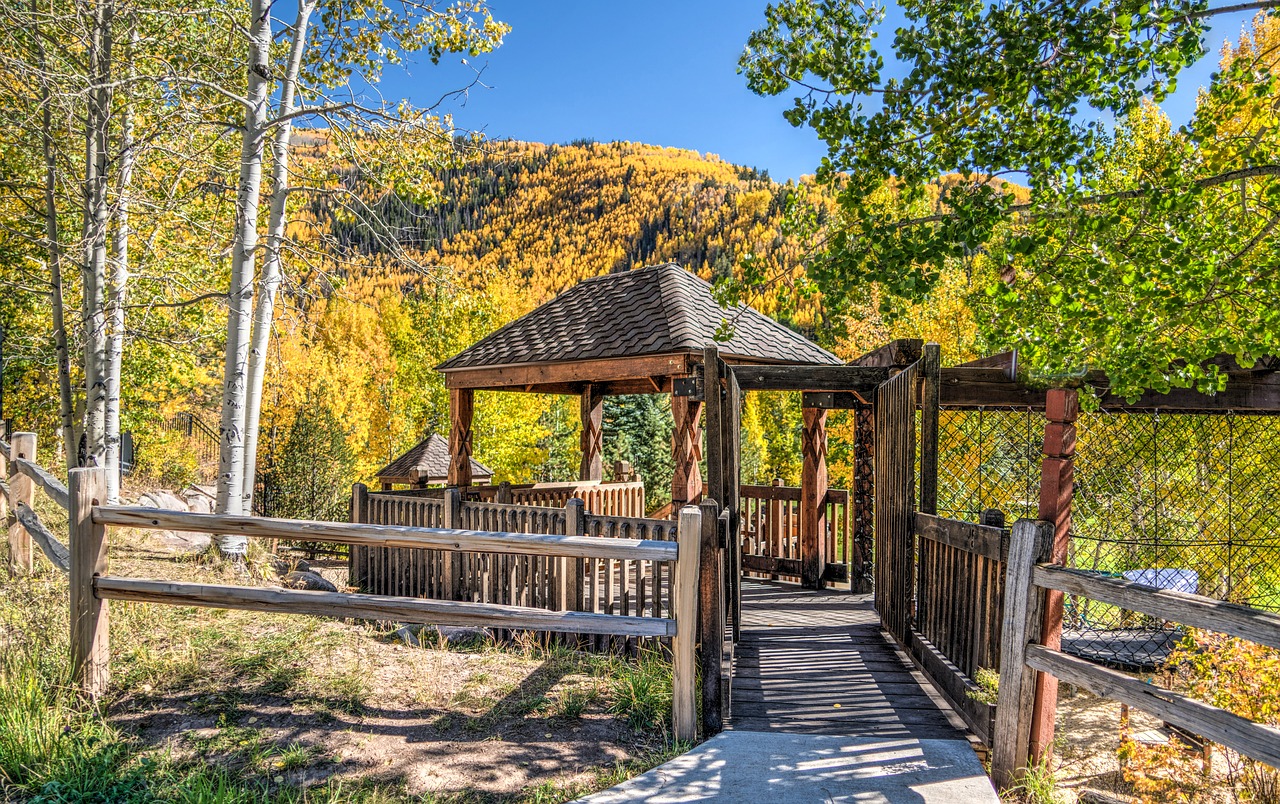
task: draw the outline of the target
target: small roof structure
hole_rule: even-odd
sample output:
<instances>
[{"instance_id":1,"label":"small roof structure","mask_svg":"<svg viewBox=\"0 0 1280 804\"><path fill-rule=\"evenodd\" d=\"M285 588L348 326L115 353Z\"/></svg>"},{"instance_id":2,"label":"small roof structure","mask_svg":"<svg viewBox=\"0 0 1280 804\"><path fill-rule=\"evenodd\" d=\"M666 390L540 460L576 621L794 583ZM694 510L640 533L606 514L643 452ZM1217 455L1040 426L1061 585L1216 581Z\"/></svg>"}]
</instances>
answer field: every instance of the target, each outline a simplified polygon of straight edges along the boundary
<instances>
[{"instance_id":1,"label":"small roof structure","mask_svg":"<svg viewBox=\"0 0 1280 804\"><path fill-rule=\"evenodd\" d=\"M553 393L579 393L587 382L607 393L658 393L670 391L670 377L689 374L707 346L716 345L726 362L757 365L841 365L840 358L745 304L728 312L715 301L710 284L678 265L671 263L587 279L437 366L451 388L520 390ZM717 344L715 334L727 317L733 323L733 338Z\"/></svg>"},{"instance_id":2,"label":"small roof structure","mask_svg":"<svg viewBox=\"0 0 1280 804\"><path fill-rule=\"evenodd\" d=\"M433 433L376 473L376 477L385 485L396 484L420 485L446 483L450 460L449 442L437 433ZM471 458L471 477L476 483L487 484L492 480L492 470Z\"/></svg>"}]
</instances>

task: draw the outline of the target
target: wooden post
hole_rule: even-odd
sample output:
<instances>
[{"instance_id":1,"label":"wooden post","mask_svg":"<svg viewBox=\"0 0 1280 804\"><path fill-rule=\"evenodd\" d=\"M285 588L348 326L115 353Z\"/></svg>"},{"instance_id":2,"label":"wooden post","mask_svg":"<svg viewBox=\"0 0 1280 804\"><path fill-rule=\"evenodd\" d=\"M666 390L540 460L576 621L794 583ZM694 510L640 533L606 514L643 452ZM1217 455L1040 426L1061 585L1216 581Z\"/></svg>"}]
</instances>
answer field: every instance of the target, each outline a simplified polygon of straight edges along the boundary
<instances>
[{"instance_id":1,"label":"wooden post","mask_svg":"<svg viewBox=\"0 0 1280 804\"><path fill-rule=\"evenodd\" d=\"M452 550L447 553L444 560L445 574L444 585L449 599L455 601L468 599L464 575L464 555L461 551ZM442 521L442 526L446 529L460 529L462 525L462 499L460 490L453 487L445 488Z\"/></svg>"},{"instance_id":2,"label":"wooden post","mask_svg":"<svg viewBox=\"0 0 1280 804\"><path fill-rule=\"evenodd\" d=\"M1052 389L1047 392L1045 413L1047 421L1045 429L1038 519L1052 523L1054 529L1052 547L1048 561L1065 565L1068 556L1072 508L1076 427L1079 410L1077 390L1071 389ZM1052 748L1057 701L1058 681L1053 675L1042 673L1037 675L1035 713L1031 729L1031 755L1038 763ZM1050 591L1046 596L1042 629L1042 643L1054 650L1060 649L1064 601L1062 592Z\"/></svg>"},{"instance_id":3,"label":"wooden post","mask_svg":"<svg viewBox=\"0 0 1280 804\"><path fill-rule=\"evenodd\" d=\"M723 564L719 530L719 505L713 500L704 500L699 507L701 514L701 533L699 587L700 628L702 687L702 708L701 717L702 737L707 738L721 731L723 727L721 698L724 651L724 588L722 576Z\"/></svg>"},{"instance_id":4,"label":"wooden post","mask_svg":"<svg viewBox=\"0 0 1280 804\"><path fill-rule=\"evenodd\" d=\"M678 550L672 579L673 583L672 593L676 634L673 638L673 720L675 739L683 741L694 741L697 732L695 646L698 624L698 593L701 538L701 513L697 507L686 506L679 510L677 536Z\"/></svg>"},{"instance_id":5,"label":"wooden post","mask_svg":"<svg viewBox=\"0 0 1280 804\"><path fill-rule=\"evenodd\" d=\"M1005 604L1005 628L1001 645L999 686L993 738L991 770L997 789L1006 789L1017 782L1031 755L1030 742L1036 691L1036 672L1026 665L1027 646L1039 640L1045 594L1031 585L1032 569L1046 554L1053 537L1053 524L1041 521L1020 520L1013 526L1006 569Z\"/></svg>"},{"instance_id":6,"label":"wooden post","mask_svg":"<svg viewBox=\"0 0 1280 804\"><path fill-rule=\"evenodd\" d=\"M471 486L472 423L474 407L474 392L471 388L450 389L450 435L449 439L450 459L447 480L449 486Z\"/></svg>"},{"instance_id":7,"label":"wooden post","mask_svg":"<svg viewBox=\"0 0 1280 804\"><path fill-rule=\"evenodd\" d=\"M36 434L28 432L14 433L10 443L12 460L8 468L8 478L12 508L16 511L20 505L34 506L35 484L31 478L17 470L16 460L20 458L36 463ZM30 535L21 523L16 521L8 527L7 535L9 550L8 568L11 575L25 575L33 572L33 560L32 543Z\"/></svg>"},{"instance_id":8,"label":"wooden post","mask_svg":"<svg viewBox=\"0 0 1280 804\"><path fill-rule=\"evenodd\" d=\"M496 495L496 502L503 504L511 504L513 500L511 488L511 483L508 481L503 481L499 486Z\"/></svg>"},{"instance_id":9,"label":"wooden post","mask_svg":"<svg viewBox=\"0 0 1280 804\"><path fill-rule=\"evenodd\" d=\"M364 590L367 579L367 573L369 549L367 546L351 545L349 551L349 574L348 581L349 585ZM351 507L351 523L362 523L367 521L368 495L368 488L363 484L358 483L353 485Z\"/></svg>"},{"instance_id":10,"label":"wooden post","mask_svg":"<svg viewBox=\"0 0 1280 804\"><path fill-rule=\"evenodd\" d=\"M584 611L584 559L576 558L561 558L560 561L564 563L562 570L563 579L561 609L568 611ZM585 536L585 512L583 499L571 498L565 505L566 523L565 534L573 536Z\"/></svg>"},{"instance_id":11,"label":"wooden post","mask_svg":"<svg viewBox=\"0 0 1280 804\"><path fill-rule=\"evenodd\" d=\"M672 490L672 510L676 511L686 503L696 504L701 497L703 488L699 465L701 456L700 419L702 403L683 396L673 395L671 401L674 422L673 437L673 448L674 468Z\"/></svg>"},{"instance_id":12,"label":"wooden post","mask_svg":"<svg viewBox=\"0 0 1280 804\"><path fill-rule=\"evenodd\" d=\"M583 389L580 399L581 433L580 439L581 457L579 479L583 481L598 481L603 479L603 446L602 429L604 396L599 385L588 383Z\"/></svg>"},{"instance_id":13,"label":"wooden post","mask_svg":"<svg viewBox=\"0 0 1280 804\"><path fill-rule=\"evenodd\" d=\"M937 515L937 502L940 372L940 346L935 343L929 343L924 346L922 359L923 379L921 398L920 485L919 510L925 514Z\"/></svg>"},{"instance_id":14,"label":"wooden post","mask_svg":"<svg viewBox=\"0 0 1280 804\"><path fill-rule=\"evenodd\" d=\"M705 494L716 500L725 500L725 474L724 401L722 397L720 366L717 347L709 346L704 349L703 356L704 397L706 436L707 480Z\"/></svg>"},{"instance_id":15,"label":"wooden post","mask_svg":"<svg viewBox=\"0 0 1280 804\"><path fill-rule=\"evenodd\" d=\"M851 503L853 509L851 538L853 553L849 568L851 592L866 593L871 591L873 575L871 564L874 551L874 534L875 514L874 509L875 415L873 405L863 404L855 407L855 446Z\"/></svg>"},{"instance_id":16,"label":"wooden post","mask_svg":"<svg viewBox=\"0 0 1280 804\"><path fill-rule=\"evenodd\" d=\"M93 586L94 578L107 572L107 548L105 526L92 522L92 509L106 500L105 470L100 467L72 469L69 473L70 508L69 513L71 664L74 682L89 699L97 699L105 690L109 679L108 604L96 597Z\"/></svg>"},{"instance_id":17,"label":"wooden post","mask_svg":"<svg viewBox=\"0 0 1280 804\"><path fill-rule=\"evenodd\" d=\"M825 569L827 558L825 554L826 502L828 487L826 409L804 408L801 444L803 464L802 469L799 533L801 565L801 583L804 588L819 589L822 585L822 575Z\"/></svg>"}]
</instances>

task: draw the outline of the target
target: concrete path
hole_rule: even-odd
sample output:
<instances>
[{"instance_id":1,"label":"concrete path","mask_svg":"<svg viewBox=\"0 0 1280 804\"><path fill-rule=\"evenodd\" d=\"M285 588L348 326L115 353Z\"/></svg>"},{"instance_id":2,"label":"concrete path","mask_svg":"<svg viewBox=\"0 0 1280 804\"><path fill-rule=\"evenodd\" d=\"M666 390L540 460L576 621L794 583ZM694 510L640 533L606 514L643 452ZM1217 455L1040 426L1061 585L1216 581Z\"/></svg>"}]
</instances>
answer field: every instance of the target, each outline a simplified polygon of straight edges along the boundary
<instances>
[{"instance_id":1,"label":"concrete path","mask_svg":"<svg viewBox=\"0 0 1280 804\"><path fill-rule=\"evenodd\" d=\"M660 803L722 801L786 804L793 802L845 802L901 804L996 804L999 800L973 751L965 740L874 736L839 736L769 732L730 731L719 734L690 752L625 783L580 800L591 804Z\"/></svg>"}]
</instances>

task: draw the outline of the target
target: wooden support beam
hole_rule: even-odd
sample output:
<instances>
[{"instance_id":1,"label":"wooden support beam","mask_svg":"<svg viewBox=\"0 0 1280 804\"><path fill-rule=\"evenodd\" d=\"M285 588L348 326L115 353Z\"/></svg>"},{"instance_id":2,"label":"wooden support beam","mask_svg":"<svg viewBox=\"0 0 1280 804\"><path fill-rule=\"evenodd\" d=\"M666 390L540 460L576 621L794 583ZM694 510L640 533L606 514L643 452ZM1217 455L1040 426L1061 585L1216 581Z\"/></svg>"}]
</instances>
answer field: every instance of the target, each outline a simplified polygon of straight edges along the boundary
<instances>
[{"instance_id":1,"label":"wooden support beam","mask_svg":"<svg viewBox=\"0 0 1280 804\"><path fill-rule=\"evenodd\" d=\"M1077 392L1072 389L1052 389L1046 395L1046 414L1038 519L1053 524L1054 532L1049 561L1058 564L1066 564L1069 550L1074 474L1074 456L1079 405ZM1037 677L1034 716L1031 729L1031 751L1033 759L1038 762L1052 749L1057 702L1057 678L1041 672ZM1042 643L1055 651L1060 648L1065 599L1060 591L1052 590L1045 595Z\"/></svg>"},{"instance_id":2,"label":"wooden support beam","mask_svg":"<svg viewBox=\"0 0 1280 804\"><path fill-rule=\"evenodd\" d=\"M650 379L688 374L698 358L698 352L691 352L649 356L569 361L560 363L468 368L444 370L446 388L469 388L477 390L497 390L545 392L547 386L566 386L617 381L637 381L646 382Z\"/></svg>"},{"instance_id":3,"label":"wooden support beam","mask_svg":"<svg viewBox=\"0 0 1280 804\"><path fill-rule=\"evenodd\" d=\"M674 422L673 437L673 450L674 468L672 486L672 510L677 512L682 505L695 504L701 499L703 487L699 463L701 456L701 436L700 419L702 403L686 397L672 395L671 405Z\"/></svg>"},{"instance_id":4,"label":"wooden support beam","mask_svg":"<svg viewBox=\"0 0 1280 804\"><path fill-rule=\"evenodd\" d=\"M602 430L604 397L598 385L587 383L580 396L581 433L580 438L581 457L579 479L583 481L598 481L603 479L603 443Z\"/></svg>"},{"instance_id":5,"label":"wooden support beam","mask_svg":"<svg viewBox=\"0 0 1280 804\"><path fill-rule=\"evenodd\" d=\"M799 529L800 553L802 561L801 584L806 588L819 589L822 585L822 574L827 562L825 551L826 499L828 488L826 410L803 408L802 413L803 419L801 436L802 474Z\"/></svg>"},{"instance_id":6,"label":"wooden support beam","mask_svg":"<svg viewBox=\"0 0 1280 804\"><path fill-rule=\"evenodd\" d=\"M34 505L35 483L30 474L19 471L20 463L24 460L34 462L36 458L36 434L28 432L14 433L10 444L9 481L10 504L15 509L23 505L30 507ZM33 570L33 553L31 537L20 520L8 526L7 537L9 550L8 561L8 570L11 575L29 575Z\"/></svg>"},{"instance_id":7,"label":"wooden support beam","mask_svg":"<svg viewBox=\"0 0 1280 804\"><path fill-rule=\"evenodd\" d=\"M937 514L937 506L940 372L940 346L934 342L925 345L922 359L921 428L920 455L920 491L919 510L927 514Z\"/></svg>"},{"instance_id":8,"label":"wooden support beam","mask_svg":"<svg viewBox=\"0 0 1280 804\"><path fill-rule=\"evenodd\" d=\"M106 525L94 521L94 507L106 502L105 470L100 467L72 469L69 474L70 488L70 561L69 584L70 597L71 663L73 681L88 698L95 700L105 692L109 678L109 613L107 603L95 594L94 579L108 571Z\"/></svg>"},{"instance_id":9,"label":"wooden support beam","mask_svg":"<svg viewBox=\"0 0 1280 804\"><path fill-rule=\"evenodd\" d=\"M742 391L780 390L785 391L846 391L871 392L890 377L891 369L883 367L804 365L800 366L735 366L734 373Z\"/></svg>"},{"instance_id":10,"label":"wooden support beam","mask_svg":"<svg viewBox=\"0 0 1280 804\"><path fill-rule=\"evenodd\" d=\"M700 658L702 689L701 729L703 738L709 738L723 729L722 709L722 689L723 683L725 611L724 607L723 552L720 543L719 505L713 500L704 500L699 507L702 517L701 528L699 586Z\"/></svg>"},{"instance_id":11,"label":"wooden support beam","mask_svg":"<svg viewBox=\"0 0 1280 804\"><path fill-rule=\"evenodd\" d=\"M450 434L449 439L450 459L447 482L451 486L470 486L472 481L471 457L472 451L472 423L474 408L474 394L470 388L450 388Z\"/></svg>"},{"instance_id":12,"label":"wooden support beam","mask_svg":"<svg viewBox=\"0 0 1280 804\"><path fill-rule=\"evenodd\" d=\"M349 571L348 584L358 589L364 588L368 580L369 548L360 546L352 546L349 551ZM366 484L356 483L352 489L350 520L353 523L363 523L368 521L369 492ZM384 491L388 489L384 483Z\"/></svg>"},{"instance_id":13,"label":"wooden support beam","mask_svg":"<svg viewBox=\"0 0 1280 804\"><path fill-rule=\"evenodd\" d=\"M874 548L874 524L875 411L871 404L855 407L853 486L851 493L851 533L852 553L849 561L851 590L855 593L871 592L873 575L871 564Z\"/></svg>"}]
</instances>

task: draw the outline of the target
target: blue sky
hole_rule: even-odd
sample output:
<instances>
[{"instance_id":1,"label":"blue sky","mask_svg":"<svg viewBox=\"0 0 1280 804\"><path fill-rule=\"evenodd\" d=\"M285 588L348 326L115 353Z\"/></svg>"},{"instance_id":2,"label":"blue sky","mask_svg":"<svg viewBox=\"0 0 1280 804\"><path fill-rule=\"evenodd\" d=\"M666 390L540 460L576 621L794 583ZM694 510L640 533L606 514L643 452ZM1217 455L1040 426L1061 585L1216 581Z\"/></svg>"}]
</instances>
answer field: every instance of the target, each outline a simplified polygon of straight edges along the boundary
<instances>
[{"instance_id":1,"label":"blue sky","mask_svg":"<svg viewBox=\"0 0 1280 804\"><path fill-rule=\"evenodd\" d=\"M464 103L449 106L459 126L482 130L490 137L562 143L575 139L630 140L715 153L733 162L766 169L778 180L812 172L826 149L808 129L794 129L780 117L789 98L762 98L750 93L735 66L749 33L761 24L765 0L655 0L620 2L490 0L496 16L512 25L512 31L499 51L473 61L485 68L482 79L490 88L475 87ZM425 63L386 75L381 89L387 98L406 98L418 105L432 103L444 90L466 84L471 73L456 63L434 67ZM1197 88L1207 83L1223 40L1236 37L1252 15L1239 14L1217 18L1209 43L1212 55L1181 76L1178 93L1164 105L1176 125L1189 119Z\"/></svg>"}]
</instances>

